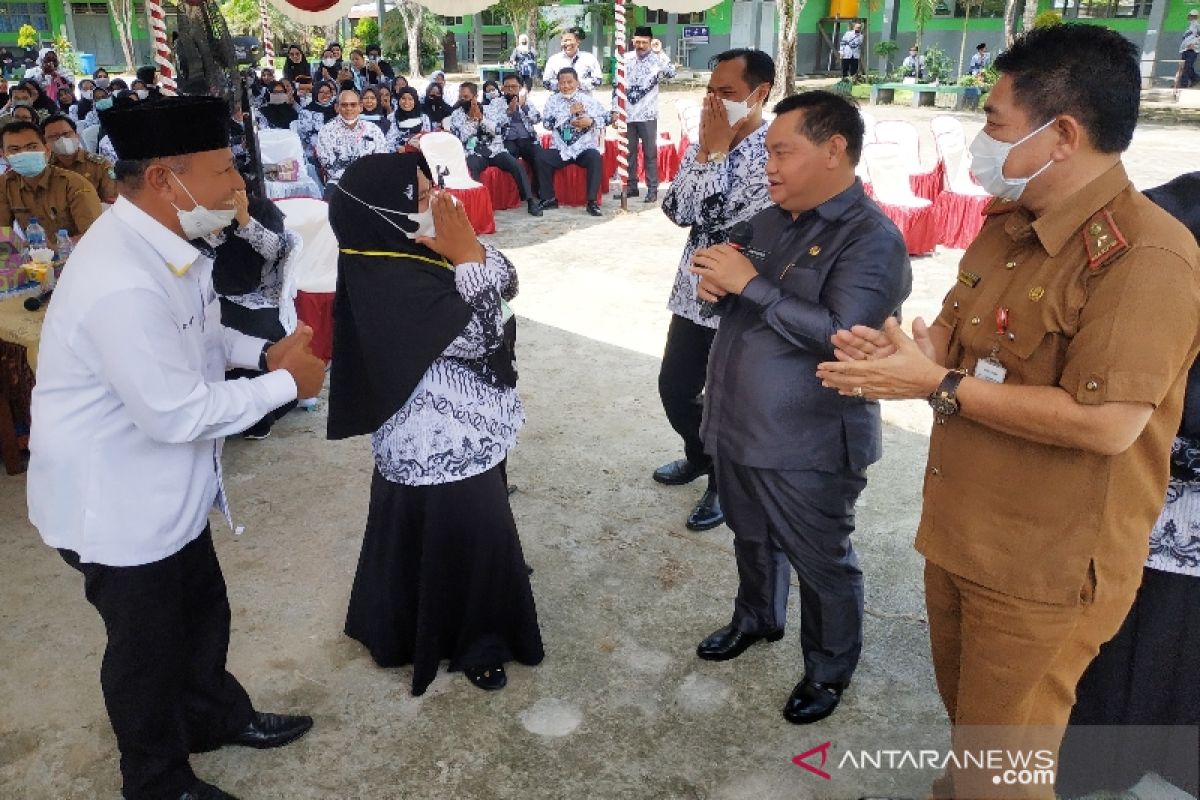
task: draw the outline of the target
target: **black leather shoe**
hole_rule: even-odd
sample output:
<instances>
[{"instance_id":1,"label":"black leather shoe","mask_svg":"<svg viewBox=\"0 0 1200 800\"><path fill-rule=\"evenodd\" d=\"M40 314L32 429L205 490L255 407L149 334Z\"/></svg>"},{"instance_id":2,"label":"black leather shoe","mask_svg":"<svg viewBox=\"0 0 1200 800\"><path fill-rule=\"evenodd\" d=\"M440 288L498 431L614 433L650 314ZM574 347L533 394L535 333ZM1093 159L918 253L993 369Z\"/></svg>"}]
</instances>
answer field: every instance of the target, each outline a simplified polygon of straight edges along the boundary
<instances>
[{"instance_id":1,"label":"black leather shoe","mask_svg":"<svg viewBox=\"0 0 1200 800\"><path fill-rule=\"evenodd\" d=\"M826 718L832 714L838 705L844 689L842 684L831 684L815 682L805 677L794 688L783 710L783 716L790 723L799 725L813 723Z\"/></svg>"},{"instance_id":2,"label":"black leather shoe","mask_svg":"<svg viewBox=\"0 0 1200 800\"><path fill-rule=\"evenodd\" d=\"M203 781L197 780L195 784L182 794L181 794L177 800L237 800L239 799L215 786Z\"/></svg>"},{"instance_id":3,"label":"black leather shoe","mask_svg":"<svg viewBox=\"0 0 1200 800\"><path fill-rule=\"evenodd\" d=\"M696 465L686 459L680 459L661 466L654 471L653 478L656 482L667 485L683 485L689 483L706 474L708 467Z\"/></svg>"},{"instance_id":4,"label":"black leather shoe","mask_svg":"<svg viewBox=\"0 0 1200 800\"><path fill-rule=\"evenodd\" d=\"M538 217L543 216L543 212L542 207L536 199L530 198L527 202L528 213L533 216Z\"/></svg>"},{"instance_id":5,"label":"black leather shoe","mask_svg":"<svg viewBox=\"0 0 1200 800\"><path fill-rule=\"evenodd\" d=\"M771 643L776 642L783 638L784 631L780 630L763 635L748 634L735 629L732 624L717 630L699 644L696 651L699 658L711 661L724 661L736 658L752 645L760 641L765 641Z\"/></svg>"},{"instance_id":6,"label":"black leather shoe","mask_svg":"<svg viewBox=\"0 0 1200 800\"><path fill-rule=\"evenodd\" d=\"M643 200L643 202L648 204L657 201L657 189L650 189L647 193Z\"/></svg>"},{"instance_id":7,"label":"black leather shoe","mask_svg":"<svg viewBox=\"0 0 1200 800\"><path fill-rule=\"evenodd\" d=\"M504 688L507 684L507 678L502 665L483 668L465 668L464 672L470 682L477 687L486 691L496 691Z\"/></svg>"},{"instance_id":8,"label":"black leather shoe","mask_svg":"<svg viewBox=\"0 0 1200 800\"><path fill-rule=\"evenodd\" d=\"M559 208L559 202L555 199L541 201L540 206L541 210L550 210Z\"/></svg>"},{"instance_id":9,"label":"black leather shoe","mask_svg":"<svg viewBox=\"0 0 1200 800\"><path fill-rule=\"evenodd\" d=\"M718 494L711 489L707 489L689 516L685 524L688 529L694 531L706 531L721 525L725 522L725 517L722 511Z\"/></svg>"},{"instance_id":10,"label":"black leather shoe","mask_svg":"<svg viewBox=\"0 0 1200 800\"><path fill-rule=\"evenodd\" d=\"M627 191L625 195L628 198L634 198L639 197L640 193L638 187L630 187ZM618 191L613 194L613 199L621 199L621 192Z\"/></svg>"},{"instance_id":11,"label":"black leather shoe","mask_svg":"<svg viewBox=\"0 0 1200 800\"><path fill-rule=\"evenodd\" d=\"M250 747L258 749L268 749L284 746L298 739L310 730L313 724L312 718L308 716L283 715L261 712L255 712L250 722L245 729L231 740L228 744Z\"/></svg>"},{"instance_id":12,"label":"black leather shoe","mask_svg":"<svg viewBox=\"0 0 1200 800\"><path fill-rule=\"evenodd\" d=\"M596 216L602 216L602 212L598 204L594 202L589 202L587 205L586 210L589 215Z\"/></svg>"}]
</instances>

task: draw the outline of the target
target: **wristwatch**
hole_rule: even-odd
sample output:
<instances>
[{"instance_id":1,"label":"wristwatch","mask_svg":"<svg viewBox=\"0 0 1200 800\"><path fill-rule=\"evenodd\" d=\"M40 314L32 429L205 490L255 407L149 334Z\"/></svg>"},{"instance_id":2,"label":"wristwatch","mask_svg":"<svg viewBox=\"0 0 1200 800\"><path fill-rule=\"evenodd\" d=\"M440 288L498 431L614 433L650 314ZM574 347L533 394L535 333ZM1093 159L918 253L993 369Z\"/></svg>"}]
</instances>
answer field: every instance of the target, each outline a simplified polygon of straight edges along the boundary
<instances>
[{"instance_id":1,"label":"wristwatch","mask_svg":"<svg viewBox=\"0 0 1200 800\"><path fill-rule=\"evenodd\" d=\"M707 154L706 163L719 163L725 160L728 156L728 152L718 151Z\"/></svg>"},{"instance_id":2,"label":"wristwatch","mask_svg":"<svg viewBox=\"0 0 1200 800\"><path fill-rule=\"evenodd\" d=\"M967 370L959 368L948 372L942 380L937 389L929 396L928 401L936 414L943 416L952 416L957 414L960 409L956 394L958 387L962 380L967 374Z\"/></svg>"},{"instance_id":3,"label":"wristwatch","mask_svg":"<svg viewBox=\"0 0 1200 800\"><path fill-rule=\"evenodd\" d=\"M269 370L267 356L268 351L275 343L267 340L262 349L258 361L258 369L262 372L268 372Z\"/></svg>"}]
</instances>

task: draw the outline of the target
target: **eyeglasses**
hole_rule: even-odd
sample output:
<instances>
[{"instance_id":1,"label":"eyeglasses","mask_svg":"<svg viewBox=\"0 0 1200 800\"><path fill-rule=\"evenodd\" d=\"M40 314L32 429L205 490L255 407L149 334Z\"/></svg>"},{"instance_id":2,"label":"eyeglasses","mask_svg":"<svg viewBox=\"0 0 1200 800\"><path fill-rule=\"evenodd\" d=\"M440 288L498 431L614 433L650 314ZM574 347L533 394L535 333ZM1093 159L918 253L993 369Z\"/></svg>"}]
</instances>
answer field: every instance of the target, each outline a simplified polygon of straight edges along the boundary
<instances>
[{"instance_id":1,"label":"eyeglasses","mask_svg":"<svg viewBox=\"0 0 1200 800\"><path fill-rule=\"evenodd\" d=\"M351 102L343 102L339 103L339 108L356 108L360 107L360 103L356 101Z\"/></svg>"}]
</instances>

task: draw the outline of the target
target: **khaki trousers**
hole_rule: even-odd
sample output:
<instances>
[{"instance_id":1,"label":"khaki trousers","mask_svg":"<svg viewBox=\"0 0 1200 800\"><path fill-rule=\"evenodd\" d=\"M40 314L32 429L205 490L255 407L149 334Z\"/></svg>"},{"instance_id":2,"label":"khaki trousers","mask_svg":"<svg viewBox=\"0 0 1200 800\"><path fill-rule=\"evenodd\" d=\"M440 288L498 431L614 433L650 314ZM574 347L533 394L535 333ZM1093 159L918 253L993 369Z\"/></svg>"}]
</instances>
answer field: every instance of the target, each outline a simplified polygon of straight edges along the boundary
<instances>
[{"instance_id":1,"label":"khaki trousers","mask_svg":"<svg viewBox=\"0 0 1200 800\"><path fill-rule=\"evenodd\" d=\"M1132 604L1137 589L1115 591L1097 590L1094 572L1081 588L1079 602L1073 605L1050 605L1007 595L961 578L928 561L925 568L926 605L929 619L932 659L939 692L955 732L955 747L968 746L1051 750L1056 768L1058 751L1074 702L1077 683L1103 643L1116 635ZM934 793L956 797L1054 798L1052 785L996 787L992 771L951 769L947 780L939 780Z\"/></svg>"}]
</instances>

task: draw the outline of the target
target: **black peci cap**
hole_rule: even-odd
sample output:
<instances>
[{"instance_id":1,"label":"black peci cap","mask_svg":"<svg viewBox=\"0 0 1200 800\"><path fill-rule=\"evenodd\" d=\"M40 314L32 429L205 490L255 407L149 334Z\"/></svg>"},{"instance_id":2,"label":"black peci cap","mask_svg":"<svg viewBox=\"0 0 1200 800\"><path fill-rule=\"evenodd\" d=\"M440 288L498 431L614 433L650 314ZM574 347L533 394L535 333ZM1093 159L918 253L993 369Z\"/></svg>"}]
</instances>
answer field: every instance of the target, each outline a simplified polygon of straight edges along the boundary
<instances>
[{"instance_id":1,"label":"black peci cap","mask_svg":"<svg viewBox=\"0 0 1200 800\"><path fill-rule=\"evenodd\" d=\"M228 126L231 112L228 104L220 98L204 96L161 97L101 112L100 119L120 160L141 160L170 157L222 149L229 146Z\"/></svg>"}]
</instances>

